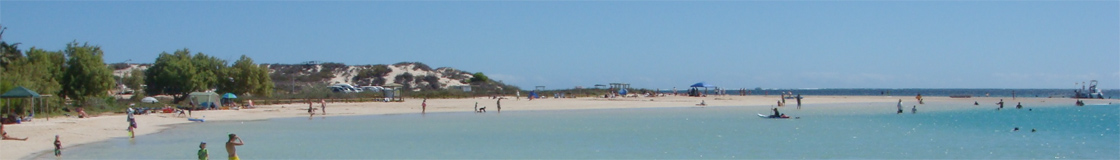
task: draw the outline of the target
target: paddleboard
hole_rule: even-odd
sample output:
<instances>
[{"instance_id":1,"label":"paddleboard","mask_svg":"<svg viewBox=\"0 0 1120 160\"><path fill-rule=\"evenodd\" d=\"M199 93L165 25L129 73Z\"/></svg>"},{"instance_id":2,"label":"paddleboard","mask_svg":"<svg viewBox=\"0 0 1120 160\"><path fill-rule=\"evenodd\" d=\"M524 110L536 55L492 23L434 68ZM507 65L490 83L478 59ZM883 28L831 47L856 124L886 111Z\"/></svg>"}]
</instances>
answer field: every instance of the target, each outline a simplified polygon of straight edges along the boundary
<instances>
[{"instance_id":1,"label":"paddleboard","mask_svg":"<svg viewBox=\"0 0 1120 160\"><path fill-rule=\"evenodd\" d=\"M192 118L188 118L189 121L202 122L206 121L203 119Z\"/></svg>"}]
</instances>

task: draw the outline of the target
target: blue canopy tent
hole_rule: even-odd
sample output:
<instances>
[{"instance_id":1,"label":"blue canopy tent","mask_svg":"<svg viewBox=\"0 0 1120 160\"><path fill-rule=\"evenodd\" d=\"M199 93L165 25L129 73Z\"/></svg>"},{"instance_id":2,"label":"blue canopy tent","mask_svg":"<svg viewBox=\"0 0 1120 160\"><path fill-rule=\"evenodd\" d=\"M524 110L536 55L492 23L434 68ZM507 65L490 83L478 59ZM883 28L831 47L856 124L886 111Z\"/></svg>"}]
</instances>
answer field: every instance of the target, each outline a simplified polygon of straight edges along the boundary
<instances>
[{"instance_id":1,"label":"blue canopy tent","mask_svg":"<svg viewBox=\"0 0 1120 160\"><path fill-rule=\"evenodd\" d=\"M716 86L703 82L699 82L689 86L693 88L688 92L690 96L699 97L704 95L699 92L698 88L702 88L701 87L705 89L703 93L706 94L708 89L708 88L712 88L716 87Z\"/></svg>"}]
</instances>

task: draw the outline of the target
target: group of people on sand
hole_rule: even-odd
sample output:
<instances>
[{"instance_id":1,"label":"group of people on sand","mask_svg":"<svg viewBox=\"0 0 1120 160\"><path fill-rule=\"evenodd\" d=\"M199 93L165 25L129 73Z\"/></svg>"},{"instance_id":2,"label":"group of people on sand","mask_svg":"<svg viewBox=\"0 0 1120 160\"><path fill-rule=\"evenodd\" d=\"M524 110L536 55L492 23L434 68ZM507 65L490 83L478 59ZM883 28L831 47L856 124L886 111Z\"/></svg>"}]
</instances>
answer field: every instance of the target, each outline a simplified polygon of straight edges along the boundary
<instances>
[{"instance_id":1,"label":"group of people on sand","mask_svg":"<svg viewBox=\"0 0 1120 160\"><path fill-rule=\"evenodd\" d=\"M481 109L478 105L478 102L475 102L474 108L474 112L478 113L482 113L486 112L486 106L482 106ZM499 114L501 110L501 105L500 101L506 98L497 98L496 105L496 107Z\"/></svg>"},{"instance_id":2,"label":"group of people on sand","mask_svg":"<svg viewBox=\"0 0 1120 160\"><path fill-rule=\"evenodd\" d=\"M309 106L307 110L307 112L310 114L308 115L313 117L315 114L313 105L313 101L307 100ZM319 109L322 111L322 115L326 115L325 108L326 104L325 100L320 99L321 108Z\"/></svg>"}]
</instances>

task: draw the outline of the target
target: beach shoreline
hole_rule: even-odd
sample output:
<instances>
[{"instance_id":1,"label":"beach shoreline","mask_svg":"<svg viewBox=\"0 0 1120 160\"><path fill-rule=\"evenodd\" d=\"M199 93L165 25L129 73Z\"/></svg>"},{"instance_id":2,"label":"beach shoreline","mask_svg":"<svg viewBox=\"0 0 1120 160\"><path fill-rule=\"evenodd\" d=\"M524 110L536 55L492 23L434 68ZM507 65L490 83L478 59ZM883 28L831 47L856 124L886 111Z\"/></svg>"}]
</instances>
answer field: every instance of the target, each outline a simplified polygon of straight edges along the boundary
<instances>
[{"instance_id":1,"label":"beach shoreline","mask_svg":"<svg viewBox=\"0 0 1120 160\"><path fill-rule=\"evenodd\" d=\"M1068 98L1027 98L993 97L956 98L942 97L924 97L926 104L918 104L914 96L805 96L803 109L796 109L796 99L787 99L786 106L778 108L783 112L795 115L804 114L893 114L897 101L902 99L905 111L909 111L911 106L917 105L920 112L967 109L980 107L996 109L995 103L1002 99L1006 102L1005 109L1014 109L1017 102L1023 102L1028 108L1041 107L1070 106L1077 100ZM5 130L13 137L28 137L28 141L0 141L0 159L28 159L53 150L53 135L61 135L64 157L76 156L64 154L66 148L118 138L127 138L126 115L118 114L82 119L62 117L54 117L49 121L39 118L34 121L15 125L5 125ZM507 98L501 100L502 110L513 111L540 111L563 110L605 109L651 108L696 107L702 101L709 106L736 106L756 108L761 113L766 113L780 101L779 96L774 95L766 96L727 96L693 97L673 96L659 97L619 98L588 98L520 100ZM284 118L307 117L307 104L282 104L261 106L254 109L230 110L194 111L192 116L200 118L205 117L206 121L246 121ZM327 103L327 115L320 115L322 111L316 110L316 116L352 116L406 114L421 114L421 99L406 99L406 102ZM488 113L497 113L496 99L485 97L454 99L427 99L427 112L437 113L450 112L471 112L476 101L480 107L486 106ZM139 126L136 131L136 136L158 133L183 124L194 123L172 113L156 113L136 116ZM1087 104L1095 104L1120 103L1117 99L1086 99ZM312 106L318 110L320 104L316 103ZM981 104L973 107L974 102Z\"/></svg>"}]
</instances>

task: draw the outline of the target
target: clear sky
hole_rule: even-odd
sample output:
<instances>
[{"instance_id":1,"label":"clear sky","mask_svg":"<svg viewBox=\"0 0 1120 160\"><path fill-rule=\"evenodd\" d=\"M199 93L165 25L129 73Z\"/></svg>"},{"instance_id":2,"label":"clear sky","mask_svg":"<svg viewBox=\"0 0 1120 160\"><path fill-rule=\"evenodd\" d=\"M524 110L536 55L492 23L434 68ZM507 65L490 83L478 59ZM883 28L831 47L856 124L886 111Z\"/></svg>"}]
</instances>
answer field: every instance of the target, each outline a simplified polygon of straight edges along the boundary
<instances>
[{"instance_id":1,"label":"clear sky","mask_svg":"<svg viewBox=\"0 0 1120 160\"><path fill-rule=\"evenodd\" d=\"M22 43L21 50L36 47L57 51L73 40L102 46L108 64L132 59L131 63L152 63L159 53L185 48L232 61L245 54L259 63L298 63L306 61L338 62L353 65L420 61L433 67L451 67L473 72L483 72L494 79L526 88L542 85L552 89L622 82L645 88L681 88L702 81L728 88L1075 88L1074 83L1098 79L1104 89L1120 89L1120 2L1114 1L994 1L899 2L891 1L810 1L806 2L764 1L676 2L486 2L278 1L112 1L108 2L38 1L0 1L0 26L9 27L2 40Z\"/></svg>"}]
</instances>

